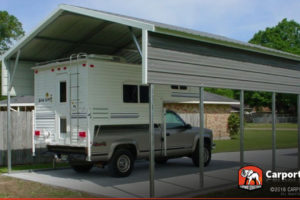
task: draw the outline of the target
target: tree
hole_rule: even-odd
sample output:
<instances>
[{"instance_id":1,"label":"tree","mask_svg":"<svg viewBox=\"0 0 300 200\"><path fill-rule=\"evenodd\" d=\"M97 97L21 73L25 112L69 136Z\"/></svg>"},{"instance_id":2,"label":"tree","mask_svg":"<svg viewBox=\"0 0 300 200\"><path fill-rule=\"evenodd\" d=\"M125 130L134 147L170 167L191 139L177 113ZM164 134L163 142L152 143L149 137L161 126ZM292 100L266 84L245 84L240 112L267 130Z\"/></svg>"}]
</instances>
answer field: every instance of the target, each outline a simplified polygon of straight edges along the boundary
<instances>
[{"instance_id":1,"label":"tree","mask_svg":"<svg viewBox=\"0 0 300 200\"><path fill-rule=\"evenodd\" d=\"M250 39L249 43L258 44L263 46L280 50L300 55L300 24L299 24L293 20L289 21L285 18L274 27L268 28L267 27L264 31L260 31L254 35L252 39Z\"/></svg>"},{"instance_id":2,"label":"tree","mask_svg":"<svg viewBox=\"0 0 300 200\"><path fill-rule=\"evenodd\" d=\"M205 91L213 93L224 96L231 98L234 98L235 96L235 91L230 89L226 89L214 88L205 88Z\"/></svg>"},{"instance_id":3,"label":"tree","mask_svg":"<svg viewBox=\"0 0 300 200\"><path fill-rule=\"evenodd\" d=\"M260 110L258 109L262 107L267 107L271 108L272 98L272 93L268 92L249 91L245 91L244 95L245 100L245 104L250 105L248 106L256 108L256 110Z\"/></svg>"},{"instance_id":4,"label":"tree","mask_svg":"<svg viewBox=\"0 0 300 200\"><path fill-rule=\"evenodd\" d=\"M289 21L285 18L274 27L268 28L267 27L264 31L260 31L253 36L249 43L258 44L267 47L272 48L291 53L300 55L300 24L292 20ZM296 95L286 94L277 94L277 103L276 107L279 112L295 112L296 99ZM268 94L260 92L256 92L253 96L248 99L249 102L254 103L258 99L265 96L269 98L270 93ZM270 105L271 102L265 101L266 105Z\"/></svg>"},{"instance_id":5,"label":"tree","mask_svg":"<svg viewBox=\"0 0 300 200\"><path fill-rule=\"evenodd\" d=\"M0 11L0 55L2 54L9 49L14 42L24 35L24 31L23 30L22 25L15 16L11 15L6 11ZM1 95L1 80L0 82L0 100L4 98ZM0 78L1 76L1 62L0 64Z\"/></svg>"},{"instance_id":6,"label":"tree","mask_svg":"<svg viewBox=\"0 0 300 200\"><path fill-rule=\"evenodd\" d=\"M0 11L0 54L2 54L7 50L10 48L14 41L18 40L20 37L24 35L24 31L23 30L22 25L15 16L11 15L6 11Z\"/></svg>"}]
</instances>

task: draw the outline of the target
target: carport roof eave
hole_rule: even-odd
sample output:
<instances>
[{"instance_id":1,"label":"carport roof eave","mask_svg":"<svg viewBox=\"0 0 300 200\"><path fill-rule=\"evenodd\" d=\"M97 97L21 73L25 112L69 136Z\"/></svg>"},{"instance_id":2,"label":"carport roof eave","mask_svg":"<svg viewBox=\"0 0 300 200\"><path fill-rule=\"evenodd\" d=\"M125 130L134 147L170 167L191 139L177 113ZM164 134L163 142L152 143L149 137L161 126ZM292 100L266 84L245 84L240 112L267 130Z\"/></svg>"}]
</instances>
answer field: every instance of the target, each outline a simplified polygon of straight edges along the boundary
<instances>
[{"instance_id":1,"label":"carport roof eave","mask_svg":"<svg viewBox=\"0 0 300 200\"><path fill-rule=\"evenodd\" d=\"M300 56L293 54L270 48L244 42L239 41L216 35L202 32L194 30L182 28L181 27L171 26L163 24L160 24L155 26L155 30L154 32L172 36L178 37L205 42L233 48L249 51L264 54L296 61L300 61Z\"/></svg>"},{"instance_id":2,"label":"carport roof eave","mask_svg":"<svg viewBox=\"0 0 300 200\"><path fill-rule=\"evenodd\" d=\"M55 20L63 11L60 7L58 7L44 20L40 22L40 24L33 29L30 33L26 35L22 38L2 56L3 61L7 60L20 49L24 46L31 40L44 28L49 24Z\"/></svg>"},{"instance_id":3,"label":"carport roof eave","mask_svg":"<svg viewBox=\"0 0 300 200\"><path fill-rule=\"evenodd\" d=\"M2 58L6 60L8 59L16 53L18 49L20 49L37 36L40 32L42 30L49 24L52 22L60 15L64 12L67 12L75 14L94 18L108 21L125 25L133 27L139 29L144 29L152 31L155 31L155 27L154 24L146 23L145 22L132 19L123 17L116 15L84 8L69 5L61 4L57 8L31 32L27 35L26 35L12 47L5 53L3 54Z\"/></svg>"},{"instance_id":4,"label":"carport roof eave","mask_svg":"<svg viewBox=\"0 0 300 200\"><path fill-rule=\"evenodd\" d=\"M155 31L155 25L151 23L137 19L132 18L124 16L106 12L80 7L70 5L62 4L58 7L62 9L62 10L81 15L88 16L94 18L108 21L125 25L141 29L145 29L151 31Z\"/></svg>"}]
</instances>

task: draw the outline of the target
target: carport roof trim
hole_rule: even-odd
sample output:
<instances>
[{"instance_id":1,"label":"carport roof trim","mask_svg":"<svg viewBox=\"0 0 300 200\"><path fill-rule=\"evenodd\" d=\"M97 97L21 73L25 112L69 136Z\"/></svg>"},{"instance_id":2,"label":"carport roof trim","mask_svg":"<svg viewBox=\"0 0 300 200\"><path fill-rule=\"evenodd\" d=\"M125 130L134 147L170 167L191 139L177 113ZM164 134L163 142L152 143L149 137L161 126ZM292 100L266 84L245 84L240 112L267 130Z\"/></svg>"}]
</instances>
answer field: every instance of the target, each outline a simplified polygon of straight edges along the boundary
<instances>
[{"instance_id":1,"label":"carport roof trim","mask_svg":"<svg viewBox=\"0 0 300 200\"><path fill-rule=\"evenodd\" d=\"M168 35L194 40L230 47L269 55L293 60L300 61L300 56L282 51L269 48L240 41L213 34L203 32L185 28L175 26L142 19L121 15L97 10L75 6L62 4L56 9L29 34L25 36L10 49L4 54L0 60L5 58L7 59L17 52L17 50L22 48L25 44L35 37L40 31L57 18L61 13L65 11L70 12L76 14L87 16L95 18L109 21L121 24L134 27L140 29L144 29L155 32Z\"/></svg>"}]
</instances>

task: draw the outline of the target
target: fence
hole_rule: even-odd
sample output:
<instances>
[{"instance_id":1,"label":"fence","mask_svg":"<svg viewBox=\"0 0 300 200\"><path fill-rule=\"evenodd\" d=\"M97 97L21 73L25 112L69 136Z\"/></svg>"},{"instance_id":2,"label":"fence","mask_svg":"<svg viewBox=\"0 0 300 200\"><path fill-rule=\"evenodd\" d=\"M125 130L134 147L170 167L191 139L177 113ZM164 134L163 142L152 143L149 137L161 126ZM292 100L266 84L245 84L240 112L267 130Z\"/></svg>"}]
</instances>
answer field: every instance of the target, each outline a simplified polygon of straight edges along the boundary
<instances>
[{"instance_id":1,"label":"fence","mask_svg":"<svg viewBox=\"0 0 300 200\"><path fill-rule=\"evenodd\" d=\"M272 123L272 113L268 113L264 112L263 113L257 112L258 113L246 114L245 117L246 122L251 123ZM297 123L297 116L295 116L287 114L276 114L276 123Z\"/></svg>"},{"instance_id":2,"label":"fence","mask_svg":"<svg viewBox=\"0 0 300 200\"><path fill-rule=\"evenodd\" d=\"M36 156L32 158L32 112L11 112L11 138L12 160L12 165L19 164L42 163L51 161L51 156L47 155L46 151L45 146L40 146L36 147ZM0 165L6 165L7 161L7 112L0 112Z\"/></svg>"}]
</instances>

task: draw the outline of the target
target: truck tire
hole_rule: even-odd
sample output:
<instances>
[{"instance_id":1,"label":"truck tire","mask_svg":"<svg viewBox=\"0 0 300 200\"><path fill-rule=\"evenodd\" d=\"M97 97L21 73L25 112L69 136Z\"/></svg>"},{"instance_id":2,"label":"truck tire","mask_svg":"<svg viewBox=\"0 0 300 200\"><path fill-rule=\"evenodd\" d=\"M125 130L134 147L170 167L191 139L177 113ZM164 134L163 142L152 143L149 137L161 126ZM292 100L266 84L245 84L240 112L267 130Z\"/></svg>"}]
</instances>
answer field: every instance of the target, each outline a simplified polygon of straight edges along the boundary
<instances>
[{"instance_id":1,"label":"truck tire","mask_svg":"<svg viewBox=\"0 0 300 200\"><path fill-rule=\"evenodd\" d=\"M92 163L84 164L74 164L70 163L71 166L73 170L79 173L86 173L90 171L92 169L93 165Z\"/></svg>"},{"instance_id":2,"label":"truck tire","mask_svg":"<svg viewBox=\"0 0 300 200\"><path fill-rule=\"evenodd\" d=\"M168 158L156 158L155 161L157 164L166 164L168 160Z\"/></svg>"},{"instance_id":3,"label":"truck tire","mask_svg":"<svg viewBox=\"0 0 300 200\"><path fill-rule=\"evenodd\" d=\"M114 177L126 177L130 175L133 169L134 165L134 157L131 152L130 150L124 149L117 149L114 153L111 159L108 164L108 168L110 172L110 174Z\"/></svg>"},{"instance_id":4,"label":"truck tire","mask_svg":"<svg viewBox=\"0 0 300 200\"><path fill-rule=\"evenodd\" d=\"M209 144L205 143L204 148L204 166L206 166L210 163L211 159L211 149ZM192 160L194 165L198 167L199 167L199 145L197 144L196 148L192 155Z\"/></svg>"}]
</instances>

